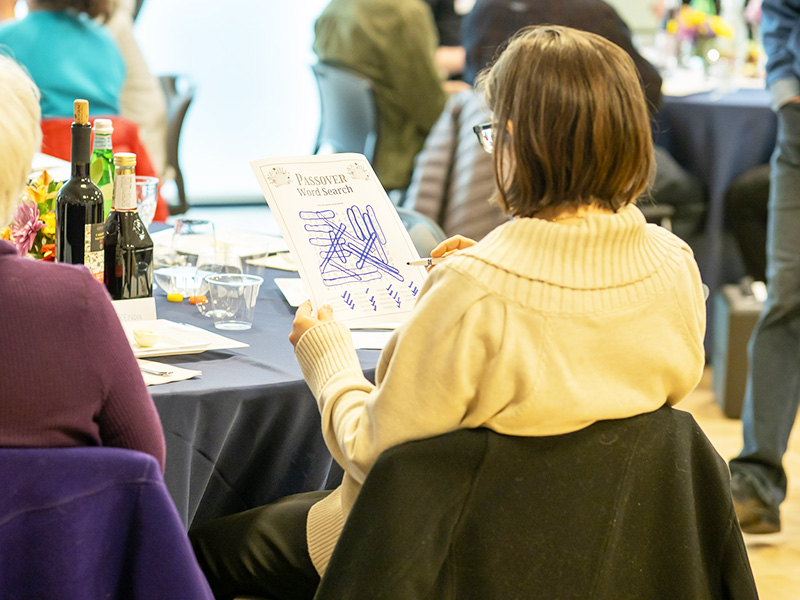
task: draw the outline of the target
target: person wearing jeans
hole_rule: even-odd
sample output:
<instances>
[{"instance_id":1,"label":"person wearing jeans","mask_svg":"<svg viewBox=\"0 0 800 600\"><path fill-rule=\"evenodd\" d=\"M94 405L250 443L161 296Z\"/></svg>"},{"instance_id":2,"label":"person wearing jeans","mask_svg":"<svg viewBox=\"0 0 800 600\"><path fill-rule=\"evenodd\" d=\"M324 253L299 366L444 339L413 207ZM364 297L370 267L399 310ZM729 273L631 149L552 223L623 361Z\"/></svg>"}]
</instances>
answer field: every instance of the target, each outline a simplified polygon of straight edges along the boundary
<instances>
[{"instance_id":1,"label":"person wearing jeans","mask_svg":"<svg viewBox=\"0 0 800 600\"><path fill-rule=\"evenodd\" d=\"M772 159L767 238L767 265L768 297L750 341L748 378L742 413L744 447L739 456L730 461L734 503L743 531L750 533L774 533L781 529L779 506L786 496L787 476L782 463L800 400L800 234L800 80L800 0L765 0L762 4L764 43L768 56L767 81L778 116L778 140Z\"/></svg>"}]
</instances>

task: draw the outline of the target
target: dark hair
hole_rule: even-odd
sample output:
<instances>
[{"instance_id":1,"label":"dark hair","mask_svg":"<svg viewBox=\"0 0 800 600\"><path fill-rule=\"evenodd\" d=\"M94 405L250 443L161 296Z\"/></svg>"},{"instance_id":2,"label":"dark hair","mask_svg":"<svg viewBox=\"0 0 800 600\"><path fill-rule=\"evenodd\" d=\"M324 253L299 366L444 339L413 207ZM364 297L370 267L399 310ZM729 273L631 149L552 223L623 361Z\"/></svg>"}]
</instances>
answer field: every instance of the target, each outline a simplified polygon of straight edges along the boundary
<instances>
[{"instance_id":1,"label":"dark hair","mask_svg":"<svg viewBox=\"0 0 800 600\"><path fill-rule=\"evenodd\" d=\"M536 26L523 29L513 38L494 64L479 75L476 86L484 92L493 115L495 176L498 187L497 202L512 216L528 217L550 206L596 204L614 211L635 200L646 187L653 159L653 147L647 106L634 63L624 50L598 35L560 26Z\"/></svg>"},{"instance_id":2,"label":"dark hair","mask_svg":"<svg viewBox=\"0 0 800 600\"><path fill-rule=\"evenodd\" d=\"M44 9L56 11L63 11L72 10L79 13L85 13L94 19L99 17L103 22L108 20L116 8L116 0L38 0L38 4Z\"/></svg>"}]
</instances>

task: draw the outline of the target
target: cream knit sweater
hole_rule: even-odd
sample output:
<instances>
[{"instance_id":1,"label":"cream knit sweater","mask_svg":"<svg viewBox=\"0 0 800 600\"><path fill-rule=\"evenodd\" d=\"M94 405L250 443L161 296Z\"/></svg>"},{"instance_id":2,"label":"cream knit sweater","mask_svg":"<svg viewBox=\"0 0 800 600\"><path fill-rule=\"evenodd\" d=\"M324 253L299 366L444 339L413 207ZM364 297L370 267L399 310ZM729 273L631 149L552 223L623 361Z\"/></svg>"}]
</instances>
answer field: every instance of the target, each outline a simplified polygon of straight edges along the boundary
<instances>
[{"instance_id":1,"label":"cream knit sweater","mask_svg":"<svg viewBox=\"0 0 800 600\"><path fill-rule=\"evenodd\" d=\"M487 427L500 433L521 436L553 435L579 430L598 420L629 417L680 401L698 384L704 365L705 306L699 272L691 250L683 241L662 228L647 224L638 208L629 205L613 215L588 215L577 227L533 218L514 220L495 229L484 240L434 268L424 287L411 319L395 332L376 365L376 386L365 380L347 328L332 321L308 330L296 346L297 358L321 411L323 435L332 454L345 471L343 485L309 511L307 534L310 555L318 571L323 574L347 515L372 464L383 450L409 440L429 437L460 428Z\"/></svg>"}]
</instances>

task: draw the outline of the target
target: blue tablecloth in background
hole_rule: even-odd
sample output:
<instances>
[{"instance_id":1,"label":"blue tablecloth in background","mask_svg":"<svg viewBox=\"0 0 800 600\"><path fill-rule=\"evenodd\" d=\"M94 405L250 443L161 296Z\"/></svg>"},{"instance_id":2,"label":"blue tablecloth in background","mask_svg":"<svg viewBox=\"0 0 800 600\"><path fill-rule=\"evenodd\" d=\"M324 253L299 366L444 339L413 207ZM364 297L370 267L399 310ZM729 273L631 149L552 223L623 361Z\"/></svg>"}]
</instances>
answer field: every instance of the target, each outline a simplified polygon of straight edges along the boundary
<instances>
[{"instance_id":1,"label":"blue tablecloth in background","mask_svg":"<svg viewBox=\"0 0 800 600\"><path fill-rule=\"evenodd\" d=\"M724 209L724 198L727 188L735 178L751 168L768 162L775 145L777 123L775 115L769 107L769 93L762 89L742 89L722 96L716 91L681 97L665 96L662 108L657 118L655 139L657 144L667 149L682 166L700 178L708 190L708 208L701 254L697 256L704 282L709 286L708 323L712 323L713 297L723 283L723 267L724 255L723 234L725 230ZM710 325L705 348L710 349Z\"/></svg>"}]
</instances>

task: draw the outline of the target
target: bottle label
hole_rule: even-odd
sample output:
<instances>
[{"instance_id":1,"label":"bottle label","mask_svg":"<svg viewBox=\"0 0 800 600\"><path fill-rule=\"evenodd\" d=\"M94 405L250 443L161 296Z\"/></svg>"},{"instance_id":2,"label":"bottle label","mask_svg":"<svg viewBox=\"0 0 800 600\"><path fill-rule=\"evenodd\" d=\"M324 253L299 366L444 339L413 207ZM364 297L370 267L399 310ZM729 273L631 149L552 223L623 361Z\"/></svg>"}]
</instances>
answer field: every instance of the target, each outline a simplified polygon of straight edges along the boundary
<instances>
[{"instance_id":1,"label":"bottle label","mask_svg":"<svg viewBox=\"0 0 800 600\"><path fill-rule=\"evenodd\" d=\"M94 141L94 150L99 150L112 149L112 140L111 135L105 134L95 134Z\"/></svg>"},{"instance_id":2,"label":"bottle label","mask_svg":"<svg viewBox=\"0 0 800 600\"><path fill-rule=\"evenodd\" d=\"M114 179L114 187L112 204L114 209L119 210L129 210L137 208L136 187L135 175L121 174L118 172Z\"/></svg>"},{"instance_id":3,"label":"bottle label","mask_svg":"<svg viewBox=\"0 0 800 600\"><path fill-rule=\"evenodd\" d=\"M104 250L103 246L104 232L104 223L89 224L85 224L84 245L84 264L98 281L104 282Z\"/></svg>"}]
</instances>

